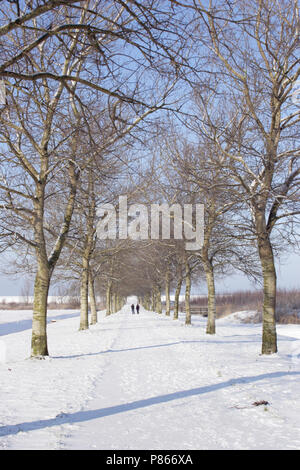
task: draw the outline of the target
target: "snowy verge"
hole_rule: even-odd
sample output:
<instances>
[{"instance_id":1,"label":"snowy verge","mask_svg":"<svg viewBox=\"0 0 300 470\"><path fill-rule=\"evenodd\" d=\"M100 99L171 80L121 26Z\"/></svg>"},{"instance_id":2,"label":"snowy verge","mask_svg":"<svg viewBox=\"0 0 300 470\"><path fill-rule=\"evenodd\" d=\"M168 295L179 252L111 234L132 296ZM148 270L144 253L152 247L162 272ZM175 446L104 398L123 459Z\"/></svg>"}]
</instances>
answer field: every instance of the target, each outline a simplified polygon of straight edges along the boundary
<instances>
[{"instance_id":1,"label":"snowy verge","mask_svg":"<svg viewBox=\"0 0 300 470\"><path fill-rule=\"evenodd\" d=\"M110 328L105 327L104 311L99 313L99 324L91 327L86 331L78 332L79 322L79 312L50 311L48 330L48 343L50 356L44 360L30 359L30 342L31 336L30 321L31 311L6 312L1 310L0 325L0 380L1 385L0 396L0 448L33 449L37 448L54 449L58 447L61 439L71 425L60 426L60 421L64 414L80 410L92 396L95 381L105 368L106 361L105 354L111 347L118 332L118 321L110 322ZM56 419L58 427L53 426L50 433L47 429L39 430L38 421ZM23 432L22 423L36 422L34 439L31 432ZM5 427L8 423L11 428L11 432ZM11 332L14 324L16 333ZM19 332L18 325L22 327Z\"/></svg>"}]
</instances>

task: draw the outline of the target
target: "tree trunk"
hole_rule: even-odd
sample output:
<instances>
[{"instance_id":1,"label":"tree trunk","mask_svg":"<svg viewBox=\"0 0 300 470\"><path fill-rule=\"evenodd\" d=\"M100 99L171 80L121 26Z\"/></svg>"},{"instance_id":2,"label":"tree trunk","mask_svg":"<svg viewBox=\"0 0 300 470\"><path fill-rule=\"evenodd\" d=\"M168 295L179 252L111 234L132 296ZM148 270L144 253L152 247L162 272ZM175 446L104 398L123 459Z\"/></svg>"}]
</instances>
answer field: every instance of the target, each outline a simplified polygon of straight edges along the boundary
<instances>
[{"instance_id":1,"label":"tree trunk","mask_svg":"<svg viewBox=\"0 0 300 470\"><path fill-rule=\"evenodd\" d=\"M94 178L93 173L90 167L88 177L88 199L85 204L88 204L88 213L86 223L86 227L85 242L83 250L82 261L81 290L81 307L80 330L84 330L89 328L88 313L88 304L89 282L89 266L92 253L94 249L94 235L96 230L94 224L95 226L95 215L96 199L94 191Z\"/></svg>"},{"instance_id":2,"label":"tree trunk","mask_svg":"<svg viewBox=\"0 0 300 470\"><path fill-rule=\"evenodd\" d=\"M145 302L145 306L146 310L151 310L151 296L149 292L148 294L146 294Z\"/></svg>"},{"instance_id":3,"label":"tree trunk","mask_svg":"<svg viewBox=\"0 0 300 470\"><path fill-rule=\"evenodd\" d=\"M97 315L97 308L95 294L94 285L94 281L92 277L91 273L89 273L89 296L90 300L91 316L91 323L92 325L96 324L98 320Z\"/></svg>"},{"instance_id":4,"label":"tree trunk","mask_svg":"<svg viewBox=\"0 0 300 470\"><path fill-rule=\"evenodd\" d=\"M166 277L166 284L165 288L166 300L166 316L170 316L170 276L169 272L167 272Z\"/></svg>"},{"instance_id":5,"label":"tree trunk","mask_svg":"<svg viewBox=\"0 0 300 470\"><path fill-rule=\"evenodd\" d=\"M119 295L120 294L116 293L116 311L117 313L120 309L120 300Z\"/></svg>"},{"instance_id":6,"label":"tree trunk","mask_svg":"<svg viewBox=\"0 0 300 470\"><path fill-rule=\"evenodd\" d=\"M262 269L263 281L263 310L262 314L263 318L262 345L262 354L269 355L277 352L276 316L276 281L277 283L273 251L266 224L265 213L265 204L261 204L260 211L257 207L255 211L255 220L259 255Z\"/></svg>"},{"instance_id":7,"label":"tree trunk","mask_svg":"<svg viewBox=\"0 0 300 470\"><path fill-rule=\"evenodd\" d=\"M111 282L108 282L106 290L106 316L112 315L111 314L111 288L112 286Z\"/></svg>"},{"instance_id":8,"label":"tree trunk","mask_svg":"<svg viewBox=\"0 0 300 470\"><path fill-rule=\"evenodd\" d=\"M142 305L147 311L148 309L148 298L146 293L142 298Z\"/></svg>"},{"instance_id":9,"label":"tree trunk","mask_svg":"<svg viewBox=\"0 0 300 470\"><path fill-rule=\"evenodd\" d=\"M160 286L156 286L156 311L158 314L162 314L162 309L161 294L161 290Z\"/></svg>"},{"instance_id":10,"label":"tree trunk","mask_svg":"<svg viewBox=\"0 0 300 470\"><path fill-rule=\"evenodd\" d=\"M208 297L208 315L206 333L209 334L215 334L216 330L215 324L216 312L216 307L215 288L214 273L212 263L207 259L204 263L204 268L206 276L207 287Z\"/></svg>"},{"instance_id":11,"label":"tree trunk","mask_svg":"<svg viewBox=\"0 0 300 470\"><path fill-rule=\"evenodd\" d=\"M116 299L117 301L116 294L117 293L113 292L112 297L112 313L116 313L117 311L117 304Z\"/></svg>"},{"instance_id":12,"label":"tree trunk","mask_svg":"<svg viewBox=\"0 0 300 470\"><path fill-rule=\"evenodd\" d=\"M32 330L31 349L31 357L48 356L47 335L47 302L50 283L50 274L48 266L40 262L38 268L35 280L34 291L33 314Z\"/></svg>"},{"instance_id":13,"label":"tree trunk","mask_svg":"<svg viewBox=\"0 0 300 470\"><path fill-rule=\"evenodd\" d=\"M35 222L34 233L36 245L36 254L38 265L34 287L33 316L31 346L31 357L48 356L47 335L47 304L51 275L52 272L49 266L46 247L46 241L44 235L43 223L44 215L45 187L45 179L44 182L36 185L35 215L36 213Z\"/></svg>"},{"instance_id":14,"label":"tree trunk","mask_svg":"<svg viewBox=\"0 0 300 470\"><path fill-rule=\"evenodd\" d=\"M152 291L151 306L151 310L154 311L155 311L156 307L155 303L156 299L155 301L156 298L155 293L155 288L153 288Z\"/></svg>"},{"instance_id":15,"label":"tree trunk","mask_svg":"<svg viewBox=\"0 0 300 470\"><path fill-rule=\"evenodd\" d=\"M188 261L186 261L185 266L186 266L185 277L185 287L186 285L185 292L185 307L186 315L185 324L190 326L191 322L190 301L191 281L191 276L190 267Z\"/></svg>"},{"instance_id":16,"label":"tree trunk","mask_svg":"<svg viewBox=\"0 0 300 470\"><path fill-rule=\"evenodd\" d=\"M48 260L46 242L44 234L44 213L45 193L46 179L44 175L40 177L39 181L36 185L36 189L34 207L35 211L34 226L34 237L36 245L36 255L38 262L38 266L34 288L33 314L31 348L31 357L48 356L47 337L47 303L51 277L64 245L69 229L72 218L74 208L76 192L80 172L76 173L75 166L75 162L70 162L68 171L69 175L70 191L64 214L64 220L54 246ZM48 156L43 156L42 165L43 169L42 173L45 175L48 168Z\"/></svg>"},{"instance_id":17,"label":"tree trunk","mask_svg":"<svg viewBox=\"0 0 300 470\"><path fill-rule=\"evenodd\" d=\"M174 314L173 319L177 320L178 319L179 303L179 298L181 290L182 284L182 278L179 278L178 282L177 280L177 284L175 292L174 307Z\"/></svg>"},{"instance_id":18,"label":"tree trunk","mask_svg":"<svg viewBox=\"0 0 300 470\"><path fill-rule=\"evenodd\" d=\"M85 330L89 328L88 313L88 283L89 271L87 258L83 257L81 277L80 298L81 307L80 316L80 325L79 330Z\"/></svg>"},{"instance_id":19,"label":"tree trunk","mask_svg":"<svg viewBox=\"0 0 300 470\"><path fill-rule=\"evenodd\" d=\"M273 252L269 237L265 236L263 237L259 237L259 254L262 268L263 278L263 321L262 344L262 354L269 355L277 352L276 314L276 286L277 280Z\"/></svg>"}]
</instances>

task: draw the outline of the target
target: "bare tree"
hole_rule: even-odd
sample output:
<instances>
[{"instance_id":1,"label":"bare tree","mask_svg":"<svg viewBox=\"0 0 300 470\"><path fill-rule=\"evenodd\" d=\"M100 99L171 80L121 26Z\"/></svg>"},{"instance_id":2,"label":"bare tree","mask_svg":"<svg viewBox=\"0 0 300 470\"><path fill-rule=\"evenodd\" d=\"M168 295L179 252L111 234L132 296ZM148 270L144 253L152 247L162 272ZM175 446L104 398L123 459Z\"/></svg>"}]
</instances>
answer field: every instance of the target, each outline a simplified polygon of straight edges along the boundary
<instances>
[{"instance_id":1,"label":"bare tree","mask_svg":"<svg viewBox=\"0 0 300 470\"><path fill-rule=\"evenodd\" d=\"M277 224L285 220L286 224L299 214L298 198L299 172L298 160L299 148L296 142L299 137L299 111L291 99L293 88L300 74L299 59L296 52L299 41L299 14L297 1L288 1L278 4L265 0L250 2L245 0L234 4L210 1L208 6L200 2L192 5L201 25L201 33L197 37L198 45L210 44L211 66L207 68L210 78L210 93L205 93L203 87L198 87L198 98L202 105L202 131L217 145L220 156L219 165L232 181L239 186L238 192L250 210L251 222L244 226L244 231L255 233L261 265L264 287L262 354L271 354L277 351L275 316L276 306L276 272L274 262L274 237ZM222 109L222 116L214 111Z\"/></svg>"},{"instance_id":2,"label":"bare tree","mask_svg":"<svg viewBox=\"0 0 300 470\"><path fill-rule=\"evenodd\" d=\"M93 144L90 133L90 122L95 122L94 116L89 112L90 100L105 96L114 127L105 145L109 145L129 132L155 111L166 106L168 97L173 91L176 80L181 47L174 27L176 22L168 8L162 11L154 1L143 5L118 1L109 2L104 7L101 1L74 2L70 1L46 1L35 4L2 2L0 36L3 47L0 56L0 77L4 79L7 95L7 104L1 114L1 138L5 148L1 156L4 170L1 176L2 208L11 215L11 225L4 219L2 239L7 246L26 243L35 254L38 264L35 285L32 342L32 356L43 356L48 354L46 331L47 299L51 277L65 243L72 219L79 176L93 156ZM57 191L64 191L56 187L64 181L69 191L58 233L51 248L51 231L45 222L46 208ZM161 24L174 30L174 40L169 41L166 34L161 33ZM80 143L84 135L86 157L79 162L78 154L85 147ZM143 86L149 78L149 73L154 84L153 88ZM132 61L129 67L126 58L131 55ZM14 229L21 224L23 230ZM17 16L11 21L11 14ZM66 152L62 159L61 152ZM159 87L162 92L157 94Z\"/></svg>"},{"instance_id":3,"label":"bare tree","mask_svg":"<svg viewBox=\"0 0 300 470\"><path fill-rule=\"evenodd\" d=\"M14 87L8 94L9 106L9 115L1 114L1 140L5 146L1 156L3 167L0 186L2 203L2 208L9 217L2 220L3 240L10 240L11 247L16 243L27 243L35 253L37 261L37 271L35 280L34 295L32 342L32 356L48 355L46 336L46 316L48 292L52 273L62 250L70 224L74 207L76 190L79 174L76 162L78 158L78 139L80 135L79 122L70 128L62 121L66 110L64 86L61 82L54 88L45 80L40 84L34 84L27 88ZM54 191L62 191L62 182L67 189L65 193L66 201L64 205L62 215L50 254L47 251L49 241L45 235L45 213ZM27 68L40 70L51 67L50 62L51 52L41 45L37 54L28 63ZM70 67L73 51L76 46L76 37L70 44L70 52L61 63L62 73ZM67 141L70 145L66 158L61 159L61 153L66 147ZM59 170L61 174L60 180L53 184L53 179ZM77 137L74 132L78 132Z\"/></svg>"},{"instance_id":4,"label":"bare tree","mask_svg":"<svg viewBox=\"0 0 300 470\"><path fill-rule=\"evenodd\" d=\"M202 203L204 207L204 234L202 247L196 254L202 264L205 274L208 296L208 309L207 334L215 334L216 302L215 273L225 275L234 268L253 276L257 276L257 268L251 247L241 242L237 236L235 225L231 222L237 221L241 205L240 200L235 190L235 185L232 189L228 183L228 177L223 168L219 166L218 153L218 148L202 134L197 133L197 127L193 128L193 122L188 127L194 131L199 140L198 144L190 143L185 139L179 139L178 132L174 139L169 140L166 149L166 161L172 173L171 179L174 188L180 188L181 197L185 197L186 201Z\"/></svg>"}]
</instances>

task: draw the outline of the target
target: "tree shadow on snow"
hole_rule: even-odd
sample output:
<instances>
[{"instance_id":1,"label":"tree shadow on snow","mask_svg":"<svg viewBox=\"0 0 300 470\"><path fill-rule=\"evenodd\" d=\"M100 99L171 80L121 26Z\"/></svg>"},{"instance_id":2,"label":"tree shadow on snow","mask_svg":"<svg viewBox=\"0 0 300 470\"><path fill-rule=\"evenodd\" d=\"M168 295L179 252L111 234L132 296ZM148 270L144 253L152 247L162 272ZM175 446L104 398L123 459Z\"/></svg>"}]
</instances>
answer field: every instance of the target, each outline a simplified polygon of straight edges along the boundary
<instances>
[{"instance_id":1,"label":"tree shadow on snow","mask_svg":"<svg viewBox=\"0 0 300 470\"><path fill-rule=\"evenodd\" d=\"M263 374L256 376L247 376L229 380L219 383L162 395L132 402L94 410L81 411L70 414L61 414L52 419L38 420L30 422L25 422L14 425L0 427L0 436L14 435L20 432L27 432L57 426L64 424L71 424L85 422L134 410L148 407L196 396L202 395L220 390L234 385L251 383L266 379L268 380L281 378L287 376L300 375L300 372L272 372L274 373Z\"/></svg>"},{"instance_id":2,"label":"tree shadow on snow","mask_svg":"<svg viewBox=\"0 0 300 470\"><path fill-rule=\"evenodd\" d=\"M252 339L248 340L242 339L238 341L224 340L226 341L218 340L205 340L207 339L199 340L184 340L170 343L153 345L145 346L139 346L130 348L120 349L110 349L102 351L91 353L86 353L74 355L58 356L50 356L54 359L71 359L89 356L95 356L110 353L119 353L140 350L159 348L185 344L217 344L254 343L260 342L261 338L258 334L257 339ZM237 335L238 338L242 338L241 337Z\"/></svg>"},{"instance_id":3,"label":"tree shadow on snow","mask_svg":"<svg viewBox=\"0 0 300 470\"><path fill-rule=\"evenodd\" d=\"M15 333L21 332L32 328L32 319L23 319L25 320L15 321L0 324L0 336L4 336ZM51 316L50 314L47 318L47 323L55 322L59 320L67 319L77 317L81 314L77 313L56 315Z\"/></svg>"}]
</instances>

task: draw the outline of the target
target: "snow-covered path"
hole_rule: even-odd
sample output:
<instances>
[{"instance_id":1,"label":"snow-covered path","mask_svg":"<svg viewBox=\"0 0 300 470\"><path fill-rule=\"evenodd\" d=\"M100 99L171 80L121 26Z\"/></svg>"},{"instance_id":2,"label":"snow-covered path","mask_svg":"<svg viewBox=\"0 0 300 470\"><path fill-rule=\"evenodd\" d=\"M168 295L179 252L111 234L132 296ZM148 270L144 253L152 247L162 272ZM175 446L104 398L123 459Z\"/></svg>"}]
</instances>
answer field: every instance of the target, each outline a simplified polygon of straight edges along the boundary
<instances>
[{"instance_id":1,"label":"snow-covered path","mask_svg":"<svg viewBox=\"0 0 300 470\"><path fill-rule=\"evenodd\" d=\"M300 447L300 360L295 351L299 344L298 327L282 328L284 336L279 335L280 354L269 357L260 356L261 326L241 324L219 319L217 335L211 337L204 334L205 319L195 319L193 327L186 327L183 323L142 309L140 315L131 315L129 304L120 312L109 317L101 317L99 324L91 328L89 332L76 332L74 318L61 320L49 328L49 341L56 352L52 358L39 364L19 359L1 366L16 369L32 377L32 381L44 372L48 373L49 396L43 402L40 388L47 389L47 384L38 383L35 392L28 386L25 391L26 414L20 405L14 381L8 380L9 391L15 394L5 401L16 412L0 413L0 446L12 448L107 449L295 449ZM265 399L271 405L254 407L252 403ZM66 325L74 329L66 337ZM63 337L63 325L65 341L63 346L58 339ZM9 337L24 335L25 331ZM6 399L0 395L0 404Z\"/></svg>"},{"instance_id":2,"label":"snow-covered path","mask_svg":"<svg viewBox=\"0 0 300 470\"><path fill-rule=\"evenodd\" d=\"M300 447L299 410L299 401L297 396L292 397L290 392L300 376L285 369L280 361L256 358L257 366L247 369L246 361L250 364L251 359L246 357L256 342L254 338L243 335L239 338L232 335L216 339L203 337L198 328L185 328L167 318L145 312L138 316L132 315L125 310L118 318L119 333L112 348L108 353L109 359L103 376L96 386L95 397L76 422L81 421L79 429L65 442L66 448L77 449L188 449ZM287 414L282 415L274 402L277 386L286 382L285 396L292 408L297 399L297 417L291 411L287 427ZM270 400L276 407L254 409L252 403L262 399ZM231 348L235 342L235 352Z\"/></svg>"}]
</instances>

